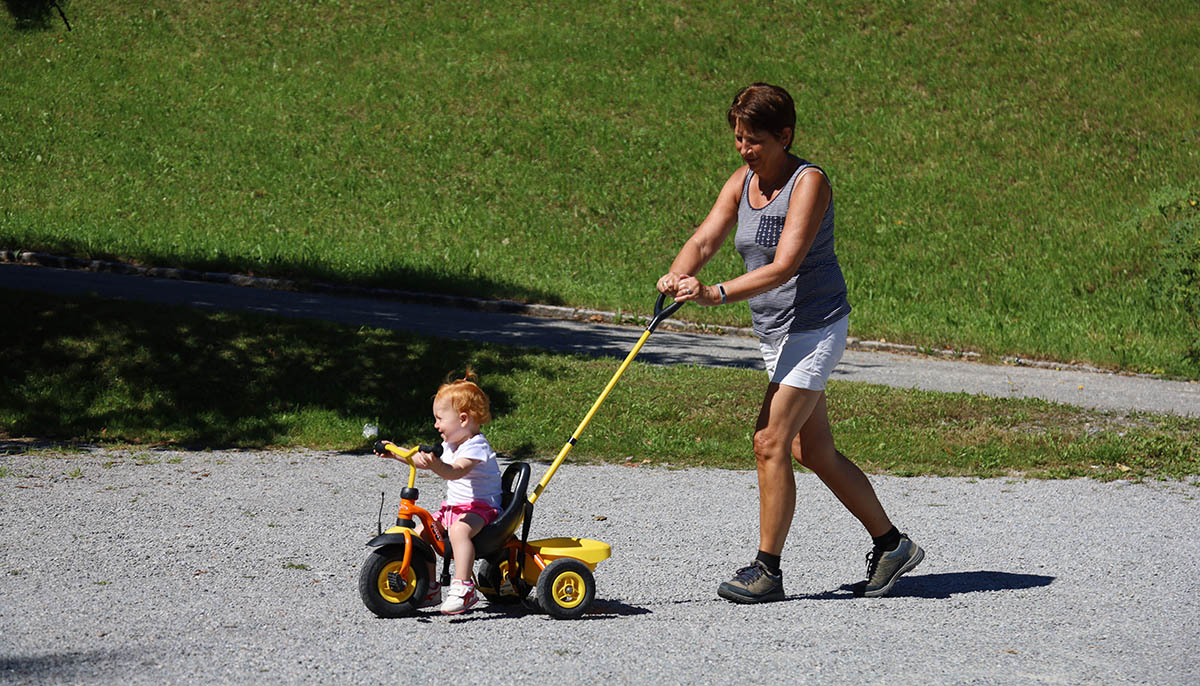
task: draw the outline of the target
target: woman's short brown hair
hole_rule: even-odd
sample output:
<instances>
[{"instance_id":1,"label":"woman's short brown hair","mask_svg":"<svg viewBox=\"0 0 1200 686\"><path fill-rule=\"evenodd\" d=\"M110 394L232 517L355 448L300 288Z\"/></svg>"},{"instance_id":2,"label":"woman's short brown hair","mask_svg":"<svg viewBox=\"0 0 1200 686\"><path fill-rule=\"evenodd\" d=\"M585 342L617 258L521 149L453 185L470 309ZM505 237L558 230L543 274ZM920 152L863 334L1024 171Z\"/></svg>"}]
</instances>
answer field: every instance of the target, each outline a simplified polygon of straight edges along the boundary
<instances>
[{"instance_id":1,"label":"woman's short brown hair","mask_svg":"<svg viewBox=\"0 0 1200 686\"><path fill-rule=\"evenodd\" d=\"M794 135L796 114L794 103L789 93L781 87L759 82L741 89L735 97L727 113L728 123L734 129L739 122L751 129L769 132L782 139L784 129L791 129ZM789 140L786 148L790 149L792 140Z\"/></svg>"}]
</instances>

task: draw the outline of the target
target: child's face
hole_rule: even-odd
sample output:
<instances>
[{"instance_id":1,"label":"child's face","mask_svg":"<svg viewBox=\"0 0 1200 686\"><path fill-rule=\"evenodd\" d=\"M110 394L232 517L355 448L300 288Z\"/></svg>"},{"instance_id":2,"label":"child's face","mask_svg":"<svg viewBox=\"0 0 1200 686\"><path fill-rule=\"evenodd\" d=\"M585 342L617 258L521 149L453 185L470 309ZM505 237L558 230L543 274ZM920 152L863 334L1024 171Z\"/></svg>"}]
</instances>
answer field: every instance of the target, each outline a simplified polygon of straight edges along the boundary
<instances>
[{"instance_id":1,"label":"child's face","mask_svg":"<svg viewBox=\"0 0 1200 686\"><path fill-rule=\"evenodd\" d=\"M472 418L467 413L457 411L448 399L438 399L433 404L433 412L435 420L435 428L446 442L458 445L478 432L478 428Z\"/></svg>"}]
</instances>

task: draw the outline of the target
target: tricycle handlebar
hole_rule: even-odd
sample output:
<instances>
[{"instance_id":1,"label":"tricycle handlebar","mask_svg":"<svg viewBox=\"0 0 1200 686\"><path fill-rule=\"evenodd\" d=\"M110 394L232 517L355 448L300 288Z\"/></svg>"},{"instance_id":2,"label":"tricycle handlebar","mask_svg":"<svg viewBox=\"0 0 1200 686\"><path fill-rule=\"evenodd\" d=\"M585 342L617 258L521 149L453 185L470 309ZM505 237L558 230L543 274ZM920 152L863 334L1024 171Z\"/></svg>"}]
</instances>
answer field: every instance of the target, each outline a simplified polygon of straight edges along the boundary
<instances>
[{"instance_id":1,"label":"tricycle handlebar","mask_svg":"<svg viewBox=\"0 0 1200 686\"><path fill-rule=\"evenodd\" d=\"M421 445L406 449L401 448L390 442L380 440L374 446L374 452L381 455L388 452L406 460L410 460L411 456L417 452L429 452L440 458L444 451L443 445L439 443L431 446L425 445Z\"/></svg>"}]
</instances>

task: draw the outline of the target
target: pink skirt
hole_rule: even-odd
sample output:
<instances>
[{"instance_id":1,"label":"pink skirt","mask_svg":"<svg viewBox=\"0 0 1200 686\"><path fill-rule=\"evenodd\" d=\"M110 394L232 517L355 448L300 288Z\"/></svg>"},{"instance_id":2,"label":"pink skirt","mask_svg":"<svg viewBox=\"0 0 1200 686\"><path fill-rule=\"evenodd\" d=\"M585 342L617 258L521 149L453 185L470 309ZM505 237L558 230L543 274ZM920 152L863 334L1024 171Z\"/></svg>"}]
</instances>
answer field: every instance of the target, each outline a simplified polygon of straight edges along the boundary
<instances>
[{"instance_id":1,"label":"pink skirt","mask_svg":"<svg viewBox=\"0 0 1200 686\"><path fill-rule=\"evenodd\" d=\"M433 514L434 519L440 523L447 531L452 524L464 515L469 513L479 515L484 521L485 525L495 520L499 513L497 509L482 501L473 501L469 503L452 505L443 501L438 511Z\"/></svg>"}]
</instances>

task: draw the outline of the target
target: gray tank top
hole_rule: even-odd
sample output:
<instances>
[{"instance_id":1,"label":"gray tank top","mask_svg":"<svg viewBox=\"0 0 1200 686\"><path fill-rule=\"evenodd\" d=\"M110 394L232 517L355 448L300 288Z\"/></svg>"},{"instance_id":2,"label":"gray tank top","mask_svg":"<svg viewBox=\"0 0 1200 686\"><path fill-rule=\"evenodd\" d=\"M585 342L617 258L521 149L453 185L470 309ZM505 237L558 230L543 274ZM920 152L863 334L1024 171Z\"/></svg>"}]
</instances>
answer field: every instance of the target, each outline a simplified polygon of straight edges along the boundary
<instances>
[{"instance_id":1,"label":"gray tank top","mask_svg":"<svg viewBox=\"0 0 1200 686\"><path fill-rule=\"evenodd\" d=\"M789 280L774 289L749 299L754 331L760 338L777 339L789 333L822 328L839 320L850 312L845 281L834 251L834 207L832 197L813 243L797 271ZM763 208L753 208L747 195L753 172L747 173L738 207L738 223L733 244L743 259L747 272L772 263L784 224L791 195L797 180L805 169L812 169L824 175L824 171L802 159L800 165L778 195Z\"/></svg>"}]
</instances>

